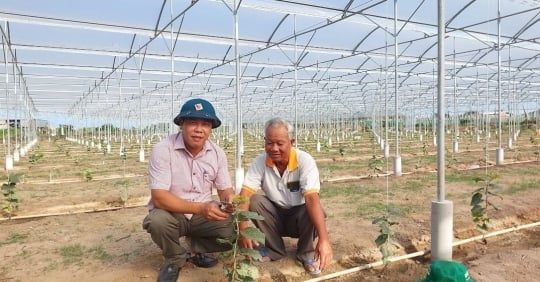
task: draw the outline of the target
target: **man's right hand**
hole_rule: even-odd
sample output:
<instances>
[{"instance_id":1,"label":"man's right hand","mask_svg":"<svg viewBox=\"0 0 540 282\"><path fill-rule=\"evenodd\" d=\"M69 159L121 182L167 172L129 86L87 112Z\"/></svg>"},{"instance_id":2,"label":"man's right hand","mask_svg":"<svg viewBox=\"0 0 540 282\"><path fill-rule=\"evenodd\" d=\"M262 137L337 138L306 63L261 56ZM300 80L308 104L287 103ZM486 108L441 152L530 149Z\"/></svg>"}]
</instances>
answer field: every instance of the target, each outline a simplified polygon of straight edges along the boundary
<instances>
[{"instance_id":1,"label":"man's right hand","mask_svg":"<svg viewBox=\"0 0 540 282\"><path fill-rule=\"evenodd\" d=\"M224 211L219 207L219 203L217 203L214 201L204 202L202 208L201 215L203 215L207 220L212 221L224 221L229 219L230 214Z\"/></svg>"}]
</instances>

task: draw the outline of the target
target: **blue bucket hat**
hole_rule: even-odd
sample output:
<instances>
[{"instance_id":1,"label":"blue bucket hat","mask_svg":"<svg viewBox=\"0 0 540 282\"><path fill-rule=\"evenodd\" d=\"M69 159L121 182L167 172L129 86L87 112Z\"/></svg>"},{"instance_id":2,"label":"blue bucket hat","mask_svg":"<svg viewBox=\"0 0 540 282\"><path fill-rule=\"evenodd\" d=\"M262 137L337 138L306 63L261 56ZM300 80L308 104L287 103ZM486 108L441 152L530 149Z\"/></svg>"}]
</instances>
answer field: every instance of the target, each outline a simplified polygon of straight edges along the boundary
<instances>
[{"instance_id":1,"label":"blue bucket hat","mask_svg":"<svg viewBox=\"0 0 540 282\"><path fill-rule=\"evenodd\" d=\"M464 265L459 262L440 260L435 260L430 266L427 274L425 278L418 280L418 282L477 282L469 276L468 271Z\"/></svg>"},{"instance_id":2,"label":"blue bucket hat","mask_svg":"<svg viewBox=\"0 0 540 282\"><path fill-rule=\"evenodd\" d=\"M179 114L173 120L175 124L180 125L183 119L203 119L212 121L212 128L218 128L221 124L220 119L216 116L214 108L211 103L203 99L197 98L186 101L182 107Z\"/></svg>"}]
</instances>

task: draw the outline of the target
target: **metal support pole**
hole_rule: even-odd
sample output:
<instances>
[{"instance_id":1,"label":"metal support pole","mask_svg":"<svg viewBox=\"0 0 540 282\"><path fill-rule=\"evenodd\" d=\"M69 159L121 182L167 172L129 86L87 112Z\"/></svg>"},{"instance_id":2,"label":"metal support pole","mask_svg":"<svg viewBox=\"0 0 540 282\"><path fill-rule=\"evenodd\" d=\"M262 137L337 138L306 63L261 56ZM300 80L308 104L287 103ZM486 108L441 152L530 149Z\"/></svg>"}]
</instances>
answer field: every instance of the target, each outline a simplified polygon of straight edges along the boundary
<instances>
[{"instance_id":1,"label":"metal support pole","mask_svg":"<svg viewBox=\"0 0 540 282\"><path fill-rule=\"evenodd\" d=\"M171 55L170 53L171 67L171 103L170 105L171 109L171 113L169 121L173 121L175 117L174 102L174 72L175 68L174 53L174 24L173 17L174 19L173 12L173 2L175 1L170 1L170 12L171 16L170 35L170 40L171 44L170 49ZM169 134L171 134L175 131L173 129L175 125L174 124L169 122Z\"/></svg>"},{"instance_id":2,"label":"metal support pole","mask_svg":"<svg viewBox=\"0 0 540 282\"><path fill-rule=\"evenodd\" d=\"M437 145L437 171L438 175L437 180L437 201L432 201L431 210L431 241L432 245L431 250L431 257L432 261L441 259L446 260L452 260L453 222L453 202L445 200L445 105L444 101L445 79L445 50L444 46L445 36L445 19L444 14L445 0L438 0L438 102Z\"/></svg>"},{"instance_id":3,"label":"metal support pole","mask_svg":"<svg viewBox=\"0 0 540 282\"><path fill-rule=\"evenodd\" d=\"M294 65L294 87L293 91L294 105L294 125L295 131L294 129L295 134L294 139L295 137L295 141L294 143L295 147L298 147L298 121L297 100L297 74L298 64L297 47L296 26L296 16L294 16L294 58L295 56Z\"/></svg>"},{"instance_id":4,"label":"metal support pole","mask_svg":"<svg viewBox=\"0 0 540 282\"><path fill-rule=\"evenodd\" d=\"M388 127L389 129L388 112L388 58L388 44L387 37L388 33L386 31L385 33L385 58L384 62L385 66L385 78L384 85L385 83L384 92L384 104L385 126L384 131L385 129L384 141L385 139L384 146L384 157L387 162L390 155L389 136Z\"/></svg>"},{"instance_id":5,"label":"metal support pole","mask_svg":"<svg viewBox=\"0 0 540 282\"><path fill-rule=\"evenodd\" d=\"M394 176L401 176L402 174L401 162L401 158L399 154L399 117L398 106L399 102L398 95L398 43L397 39L398 35L397 24L397 0L394 0L394 84L395 106L394 110L395 114L395 141L396 145L395 149L394 166Z\"/></svg>"},{"instance_id":6,"label":"metal support pole","mask_svg":"<svg viewBox=\"0 0 540 282\"><path fill-rule=\"evenodd\" d=\"M6 106L6 114L7 136L7 143L6 154L5 165L5 169L9 174L9 171L13 170L13 156L11 153L11 140L10 127L9 116L10 118L9 111L9 73L7 55L8 50L9 46L9 42L7 42L7 39L2 38L4 58L5 68L5 84ZM5 23L5 30L7 30L7 20Z\"/></svg>"},{"instance_id":7,"label":"metal support pole","mask_svg":"<svg viewBox=\"0 0 540 282\"><path fill-rule=\"evenodd\" d=\"M235 64L236 68L235 89L236 99L237 121L236 125L237 131L237 142L236 161L235 184L236 193L239 193L241 189L244 177L244 170L242 166L243 148L242 118L241 105L240 78L240 67L239 44L238 21L238 15L239 5L236 0L234 0L233 3L234 7L233 8L234 27L235 45Z\"/></svg>"},{"instance_id":8,"label":"metal support pole","mask_svg":"<svg viewBox=\"0 0 540 282\"><path fill-rule=\"evenodd\" d=\"M500 13L500 0L498 0L497 13L497 103L498 111L497 109L498 115L498 134L497 132L498 142L497 140L498 147L496 153L496 165L504 165L504 150L502 146L502 120L501 116L502 112L501 107L501 58L500 51L501 47L500 40L500 20L501 22Z\"/></svg>"}]
</instances>

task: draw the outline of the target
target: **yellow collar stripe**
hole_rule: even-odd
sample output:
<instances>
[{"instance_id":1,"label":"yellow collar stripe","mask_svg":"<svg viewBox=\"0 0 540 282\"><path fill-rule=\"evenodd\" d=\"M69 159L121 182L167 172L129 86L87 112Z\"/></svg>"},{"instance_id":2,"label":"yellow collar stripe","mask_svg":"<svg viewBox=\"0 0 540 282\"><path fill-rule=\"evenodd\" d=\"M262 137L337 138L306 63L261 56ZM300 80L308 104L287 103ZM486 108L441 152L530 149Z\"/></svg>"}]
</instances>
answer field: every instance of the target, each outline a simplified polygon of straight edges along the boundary
<instances>
[{"instance_id":1,"label":"yellow collar stripe","mask_svg":"<svg viewBox=\"0 0 540 282\"><path fill-rule=\"evenodd\" d=\"M298 160L296 152L297 151L293 148L291 148L289 156L288 169L290 171L292 171L298 168ZM265 163L268 167L274 167L274 164L272 160L267 156Z\"/></svg>"}]
</instances>

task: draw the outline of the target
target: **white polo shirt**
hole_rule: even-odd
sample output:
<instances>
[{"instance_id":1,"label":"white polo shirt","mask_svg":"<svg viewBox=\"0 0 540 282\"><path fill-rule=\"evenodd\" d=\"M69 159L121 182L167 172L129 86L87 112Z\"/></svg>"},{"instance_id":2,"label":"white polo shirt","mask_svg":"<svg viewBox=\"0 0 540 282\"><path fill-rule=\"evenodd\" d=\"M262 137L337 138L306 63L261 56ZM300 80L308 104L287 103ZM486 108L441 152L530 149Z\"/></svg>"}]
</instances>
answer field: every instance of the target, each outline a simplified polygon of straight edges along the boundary
<instances>
[{"instance_id":1,"label":"white polo shirt","mask_svg":"<svg viewBox=\"0 0 540 282\"><path fill-rule=\"evenodd\" d=\"M255 193L261 189L265 192L266 196L274 203L284 208L289 208L301 205L305 203L304 195L312 193L319 193L320 189L320 182L318 169L315 161L312 156L305 152L295 148L291 148L288 166L281 177L279 172L271 159L264 153L256 157L248 170L244 180L242 188Z\"/></svg>"}]
</instances>

